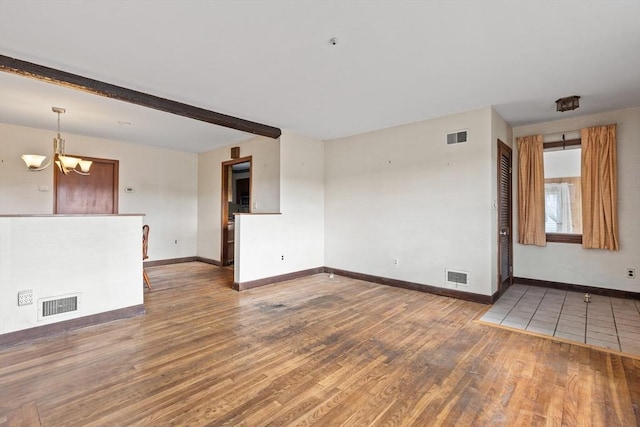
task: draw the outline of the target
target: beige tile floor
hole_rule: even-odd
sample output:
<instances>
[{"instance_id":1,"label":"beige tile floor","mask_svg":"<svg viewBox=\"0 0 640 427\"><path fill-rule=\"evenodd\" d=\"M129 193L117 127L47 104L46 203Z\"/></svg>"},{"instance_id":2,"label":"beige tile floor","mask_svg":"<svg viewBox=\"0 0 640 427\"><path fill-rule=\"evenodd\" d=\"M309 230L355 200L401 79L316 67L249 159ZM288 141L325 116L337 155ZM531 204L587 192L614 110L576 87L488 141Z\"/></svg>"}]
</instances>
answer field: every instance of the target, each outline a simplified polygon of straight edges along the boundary
<instances>
[{"instance_id":1,"label":"beige tile floor","mask_svg":"<svg viewBox=\"0 0 640 427\"><path fill-rule=\"evenodd\" d=\"M593 345L633 354L640 355L640 301L595 295L591 295L591 303L584 303L584 293L515 284L510 287L499 299L479 320L483 321Z\"/></svg>"}]
</instances>

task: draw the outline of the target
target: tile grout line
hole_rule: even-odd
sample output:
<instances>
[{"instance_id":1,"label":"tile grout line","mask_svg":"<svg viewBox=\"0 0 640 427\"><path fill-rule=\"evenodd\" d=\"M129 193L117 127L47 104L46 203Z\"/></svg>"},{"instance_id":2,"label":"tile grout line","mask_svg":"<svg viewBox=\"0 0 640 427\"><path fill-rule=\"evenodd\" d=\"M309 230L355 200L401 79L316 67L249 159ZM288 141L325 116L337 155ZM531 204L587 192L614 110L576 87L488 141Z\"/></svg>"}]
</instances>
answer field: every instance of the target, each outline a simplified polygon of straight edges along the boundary
<instances>
[{"instance_id":1,"label":"tile grout line","mask_svg":"<svg viewBox=\"0 0 640 427\"><path fill-rule=\"evenodd\" d=\"M523 293L513 305L500 322L499 324L502 325L502 323L509 315L513 310L517 304L523 297L526 293L530 287L531 286L527 286L527 289Z\"/></svg>"},{"instance_id":2,"label":"tile grout line","mask_svg":"<svg viewBox=\"0 0 640 427\"><path fill-rule=\"evenodd\" d=\"M567 294L567 291L563 291L564 293L563 292L562 304L556 320L552 336L555 336L559 322L561 315L562 317L562 312L566 298Z\"/></svg>"},{"instance_id":3,"label":"tile grout line","mask_svg":"<svg viewBox=\"0 0 640 427\"><path fill-rule=\"evenodd\" d=\"M528 330L527 329L533 318L537 312L541 305L545 295L547 294L548 288L544 288L545 290L544 294L542 296L539 301L537 306L533 313L532 313L530 318L528 322L525 326L524 330Z\"/></svg>"},{"instance_id":4,"label":"tile grout line","mask_svg":"<svg viewBox=\"0 0 640 427\"><path fill-rule=\"evenodd\" d=\"M613 319L614 323L614 327L616 332L616 336L618 343L618 347L619 351L622 351L622 346L618 330L616 319L615 310L613 306L613 301L610 297L609 300Z\"/></svg>"},{"instance_id":5,"label":"tile grout line","mask_svg":"<svg viewBox=\"0 0 640 427\"><path fill-rule=\"evenodd\" d=\"M556 321L556 324L553 333L554 338L556 335L557 329L559 322L560 318L562 317L562 313L564 309L566 299L567 295L567 291L565 291L564 294L561 307L560 312Z\"/></svg>"},{"instance_id":6,"label":"tile grout line","mask_svg":"<svg viewBox=\"0 0 640 427\"><path fill-rule=\"evenodd\" d=\"M585 300L584 305L585 303L585 323L584 342L586 345L587 341L587 334L588 322L589 306L589 302L588 304Z\"/></svg>"}]
</instances>

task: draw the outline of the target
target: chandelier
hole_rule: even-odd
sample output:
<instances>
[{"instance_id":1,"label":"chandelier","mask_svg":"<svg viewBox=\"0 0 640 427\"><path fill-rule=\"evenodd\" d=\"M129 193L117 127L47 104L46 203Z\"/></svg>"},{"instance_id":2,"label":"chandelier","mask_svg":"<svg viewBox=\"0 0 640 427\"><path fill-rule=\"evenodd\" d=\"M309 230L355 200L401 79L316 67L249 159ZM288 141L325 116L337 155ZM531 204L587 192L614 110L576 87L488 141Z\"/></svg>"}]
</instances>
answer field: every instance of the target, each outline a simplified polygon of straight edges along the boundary
<instances>
[{"instance_id":1,"label":"chandelier","mask_svg":"<svg viewBox=\"0 0 640 427\"><path fill-rule=\"evenodd\" d=\"M29 171L40 171L45 169L52 164L52 160L56 164L61 172L66 175L72 171L82 175L89 175L90 168L93 162L79 158L65 155L65 140L60 137L60 115L66 112L65 108L56 107L52 107L52 111L58 115L57 137L53 138L53 148L54 152L52 157L46 165L41 166L47 156L28 154L20 156L24 161Z\"/></svg>"}]
</instances>

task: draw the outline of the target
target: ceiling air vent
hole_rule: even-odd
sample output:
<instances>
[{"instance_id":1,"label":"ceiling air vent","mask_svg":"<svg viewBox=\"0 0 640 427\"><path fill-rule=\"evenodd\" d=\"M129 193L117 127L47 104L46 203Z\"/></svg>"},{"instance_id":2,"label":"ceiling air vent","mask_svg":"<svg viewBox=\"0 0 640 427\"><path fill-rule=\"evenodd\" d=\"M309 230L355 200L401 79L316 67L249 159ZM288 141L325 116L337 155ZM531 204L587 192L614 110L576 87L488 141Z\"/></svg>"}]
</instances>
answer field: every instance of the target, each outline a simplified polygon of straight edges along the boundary
<instances>
[{"instance_id":1,"label":"ceiling air vent","mask_svg":"<svg viewBox=\"0 0 640 427\"><path fill-rule=\"evenodd\" d=\"M467 272L451 270L446 270L446 282L451 285L458 286L469 286L469 275Z\"/></svg>"},{"instance_id":2,"label":"ceiling air vent","mask_svg":"<svg viewBox=\"0 0 640 427\"><path fill-rule=\"evenodd\" d=\"M452 132L447 134L447 145L457 144L460 143L464 143L468 141L468 130L462 130L460 131Z\"/></svg>"}]
</instances>

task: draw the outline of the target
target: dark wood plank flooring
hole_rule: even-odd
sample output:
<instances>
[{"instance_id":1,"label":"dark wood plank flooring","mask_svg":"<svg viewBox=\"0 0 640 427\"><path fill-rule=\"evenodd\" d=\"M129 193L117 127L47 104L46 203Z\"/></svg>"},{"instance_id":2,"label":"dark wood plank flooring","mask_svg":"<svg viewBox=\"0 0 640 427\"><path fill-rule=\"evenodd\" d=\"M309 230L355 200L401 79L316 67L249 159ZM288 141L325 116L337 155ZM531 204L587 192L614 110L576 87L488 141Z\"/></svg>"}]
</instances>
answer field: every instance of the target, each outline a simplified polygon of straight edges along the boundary
<instances>
[{"instance_id":1,"label":"dark wood plank flooring","mask_svg":"<svg viewBox=\"0 0 640 427\"><path fill-rule=\"evenodd\" d=\"M153 288L144 292L147 315L94 326L0 350L0 425L72 426L177 425L282 426L287 425L350 426L389 425L503 426L522 425L629 426L640 425L640 360L571 344L486 326L474 321L487 307L480 304L427 294L323 274L240 292L231 290L232 270L194 262L147 268Z\"/></svg>"}]
</instances>

